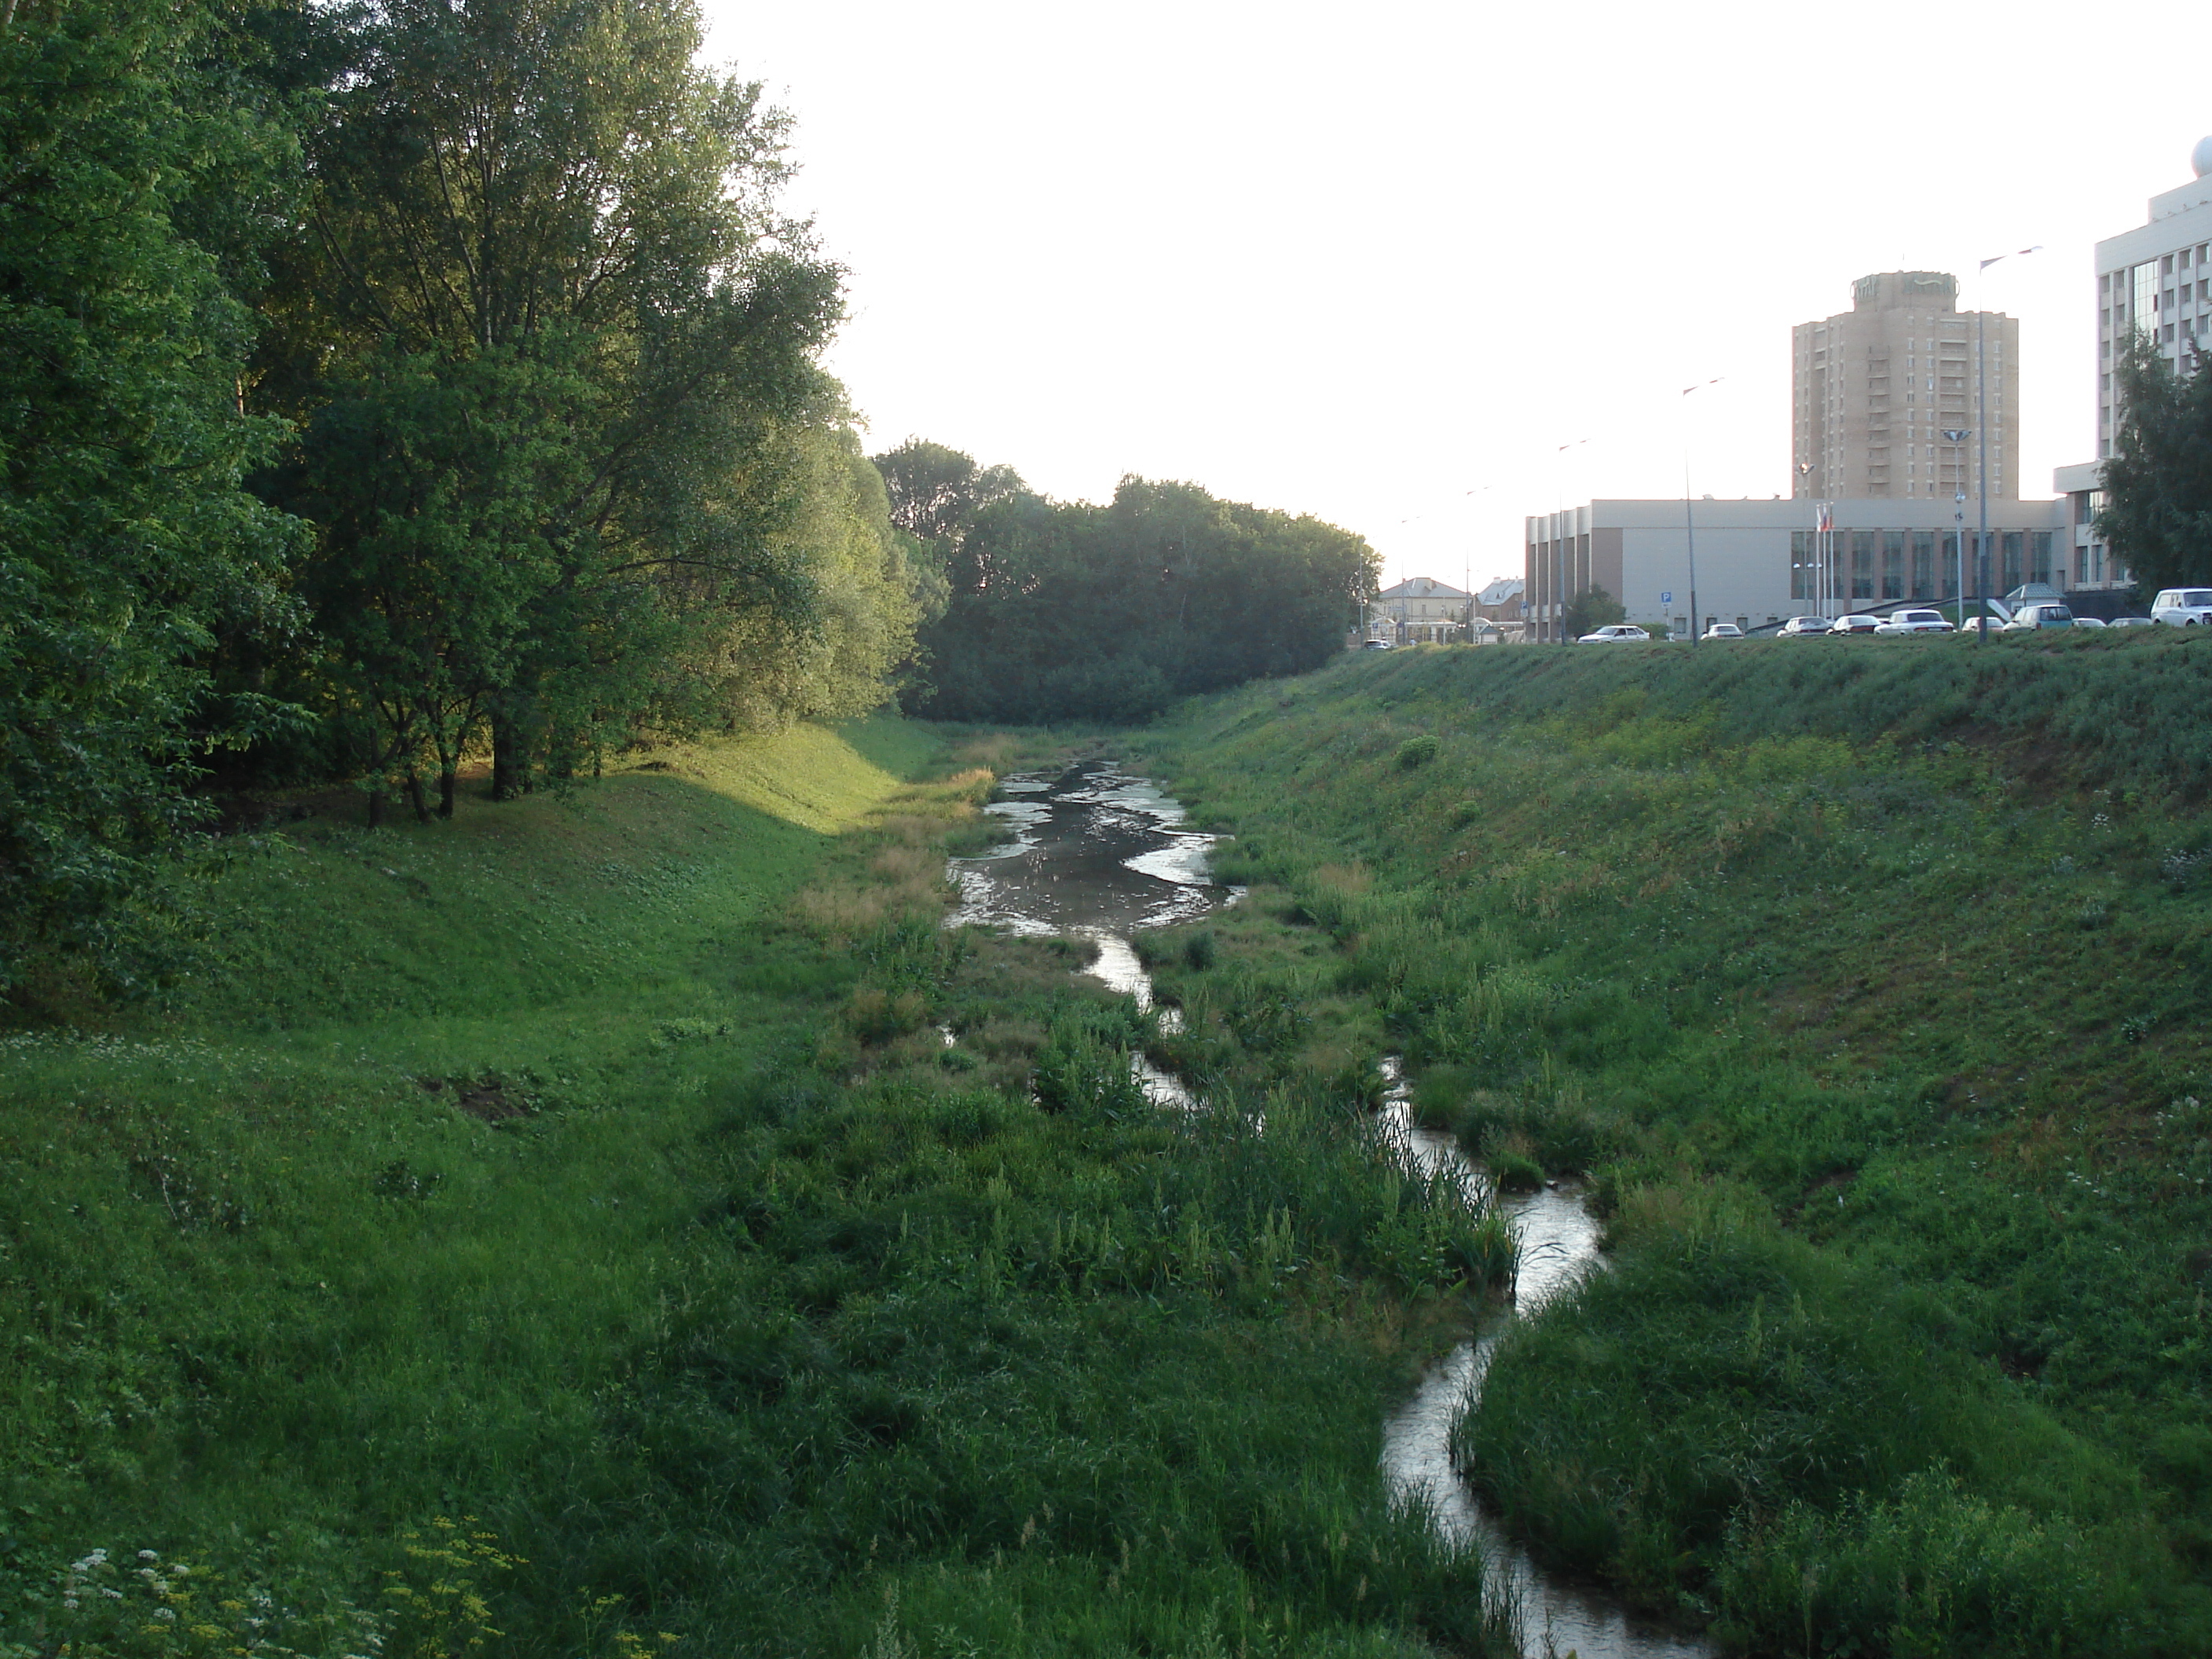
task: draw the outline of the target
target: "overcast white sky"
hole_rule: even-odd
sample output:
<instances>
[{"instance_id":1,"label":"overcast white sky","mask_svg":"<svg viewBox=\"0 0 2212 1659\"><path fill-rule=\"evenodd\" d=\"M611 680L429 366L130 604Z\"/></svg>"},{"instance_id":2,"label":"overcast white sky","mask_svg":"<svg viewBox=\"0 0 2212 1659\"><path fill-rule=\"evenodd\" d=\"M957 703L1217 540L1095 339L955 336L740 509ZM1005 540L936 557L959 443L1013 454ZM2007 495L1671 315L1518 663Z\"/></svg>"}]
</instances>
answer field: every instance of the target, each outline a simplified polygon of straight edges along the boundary
<instances>
[{"instance_id":1,"label":"overcast white sky","mask_svg":"<svg viewBox=\"0 0 2212 1659\"><path fill-rule=\"evenodd\" d=\"M831 356L879 450L918 434L1017 468L1034 487L1062 499L1104 499L1124 472L1194 481L1224 496L1315 514L1366 534L1395 577L1519 574L1522 515L1596 495L1679 495L1687 432L1693 489L1723 496L1788 494L1790 325L1848 309L1856 276L1904 267L1960 273L1964 301L2022 318L2024 478L2043 494L2052 466L2093 456L2094 242L2142 222L2147 197L2188 180L2190 149L2212 125L2200 50L2179 45L2188 6L2135 18L2108 5L1966 0L1854 9L1720 0L1673 4L1156 3L1079 7L981 0L760 6L705 0L713 58L762 81L797 119L792 209L813 216L825 250L848 265L851 319ZM1979 258L2035 243L2039 252L1972 280ZM1681 386L1721 378L1685 404Z\"/></svg>"}]
</instances>

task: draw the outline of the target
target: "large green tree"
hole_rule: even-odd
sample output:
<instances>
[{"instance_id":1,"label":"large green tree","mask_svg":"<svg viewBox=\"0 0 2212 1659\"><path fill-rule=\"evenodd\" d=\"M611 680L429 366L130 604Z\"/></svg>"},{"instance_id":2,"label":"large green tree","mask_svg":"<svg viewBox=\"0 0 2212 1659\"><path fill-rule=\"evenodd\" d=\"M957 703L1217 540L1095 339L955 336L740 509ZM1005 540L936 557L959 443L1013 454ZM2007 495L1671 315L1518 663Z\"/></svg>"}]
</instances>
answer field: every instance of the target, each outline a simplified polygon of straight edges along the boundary
<instances>
[{"instance_id":1,"label":"large green tree","mask_svg":"<svg viewBox=\"0 0 2212 1659\"><path fill-rule=\"evenodd\" d=\"M2115 369L2123 411L2112 451L2102 471L2106 502L2097 528L2145 591L2175 585L2212 585L2212 372L2179 375L2161 354L2138 336L2124 346Z\"/></svg>"},{"instance_id":2,"label":"large green tree","mask_svg":"<svg viewBox=\"0 0 2212 1659\"><path fill-rule=\"evenodd\" d=\"M667 0L389 0L344 15L329 119L312 138L313 231L282 320L291 353L268 377L272 396L294 399L307 434L284 491L323 531L307 587L329 641L325 667L341 718L362 736L356 759L408 774L434 764L448 812L461 754L489 726L498 793L649 719L678 725L714 718L727 649L772 613L781 629L818 636L824 626L815 576L787 537L815 476L802 428L835 400L813 359L839 314L839 274L775 209L786 125L751 84L702 71L696 11Z\"/></svg>"},{"instance_id":3,"label":"large green tree","mask_svg":"<svg viewBox=\"0 0 2212 1659\"><path fill-rule=\"evenodd\" d=\"M908 707L943 719L1142 720L1178 697L1261 677L1306 672L1339 648L1358 599L1373 590L1376 558L1361 538L1315 520L1218 500L1194 485L1125 478L1107 506L1054 503L1015 487L976 501L973 483L991 477L951 451L932 456L928 469L890 465L916 453L914 445L878 459L891 485L894 520L940 525L939 544L948 546L949 604L921 629L929 680L908 691ZM941 495L915 495L949 478Z\"/></svg>"},{"instance_id":4,"label":"large green tree","mask_svg":"<svg viewBox=\"0 0 2212 1659\"><path fill-rule=\"evenodd\" d=\"M209 748L250 741L283 717L283 708L246 692L217 697L207 666L218 634L283 633L293 622L281 585L297 526L240 488L242 475L277 435L272 425L241 413L240 377L254 335L253 318L225 283L225 266L251 266L257 234L283 211L294 151L284 124L234 67L246 46L221 13L190 0L157 7L76 0L12 9L0 32L0 988L13 982L41 949L100 947L165 848L201 817L190 789Z\"/></svg>"}]
</instances>

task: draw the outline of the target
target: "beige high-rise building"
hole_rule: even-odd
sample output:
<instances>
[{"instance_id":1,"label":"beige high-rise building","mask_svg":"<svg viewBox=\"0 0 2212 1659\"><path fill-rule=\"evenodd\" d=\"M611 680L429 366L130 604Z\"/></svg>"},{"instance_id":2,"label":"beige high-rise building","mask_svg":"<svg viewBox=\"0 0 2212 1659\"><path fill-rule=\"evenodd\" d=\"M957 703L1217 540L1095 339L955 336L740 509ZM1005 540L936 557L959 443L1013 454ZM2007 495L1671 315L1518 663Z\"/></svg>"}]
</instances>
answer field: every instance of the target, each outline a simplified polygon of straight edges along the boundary
<instances>
[{"instance_id":1,"label":"beige high-rise building","mask_svg":"<svg viewBox=\"0 0 2212 1659\"><path fill-rule=\"evenodd\" d=\"M1978 493L1982 434L1976 430L1978 334L1986 361L1988 496L1993 500L2019 500L2018 415L2018 321L2001 313L1965 313L1956 310L1958 280L1945 272L1899 271L1863 276L1855 282L1853 310L1793 329L1793 494L1819 500L1892 498L1949 501L1962 489L1971 500Z\"/></svg>"}]
</instances>

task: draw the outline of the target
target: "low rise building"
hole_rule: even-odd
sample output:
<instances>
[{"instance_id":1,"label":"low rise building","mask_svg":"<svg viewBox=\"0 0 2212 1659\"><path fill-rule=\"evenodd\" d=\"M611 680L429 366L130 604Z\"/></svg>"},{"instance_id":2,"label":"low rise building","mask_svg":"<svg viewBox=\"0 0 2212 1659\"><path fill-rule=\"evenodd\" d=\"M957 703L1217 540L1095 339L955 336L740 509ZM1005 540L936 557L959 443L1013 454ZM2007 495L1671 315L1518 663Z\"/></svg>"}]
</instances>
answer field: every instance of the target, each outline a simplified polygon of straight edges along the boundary
<instances>
[{"instance_id":1,"label":"low rise building","mask_svg":"<svg viewBox=\"0 0 2212 1659\"><path fill-rule=\"evenodd\" d=\"M1826 614L1956 599L1961 589L1960 522L1954 503L1892 499L1729 501L1603 500L1525 520L1525 583L1531 641L1557 640L1565 606L1593 587L1620 599L1631 622L1664 625L1679 636L1691 629L1691 550L1694 545L1698 633L1720 620L1752 630L1802 614ZM2054 581L2070 543L2069 499L1990 501L1986 593L1999 597L2027 581ZM1970 523L1964 531L1964 592L1976 592L1976 528Z\"/></svg>"},{"instance_id":2,"label":"low rise building","mask_svg":"<svg viewBox=\"0 0 2212 1659\"><path fill-rule=\"evenodd\" d=\"M1427 576L1410 578L1379 592L1369 606L1370 635L1401 644L1420 642L1446 642L1464 635L1472 596L1464 590Z\"/></svg>"},{"instance_id":3,"label":"low rise building","mask_svg":"<svg viewBox=\"0 0 2212 1659\"><path fill-rule=\"evenodd\" d=\"M1498 623L1519 623L1525 619L1525 577L1495 579L1475 594L1474 613L1477 617Z\"/></svg>"}]
</instances>

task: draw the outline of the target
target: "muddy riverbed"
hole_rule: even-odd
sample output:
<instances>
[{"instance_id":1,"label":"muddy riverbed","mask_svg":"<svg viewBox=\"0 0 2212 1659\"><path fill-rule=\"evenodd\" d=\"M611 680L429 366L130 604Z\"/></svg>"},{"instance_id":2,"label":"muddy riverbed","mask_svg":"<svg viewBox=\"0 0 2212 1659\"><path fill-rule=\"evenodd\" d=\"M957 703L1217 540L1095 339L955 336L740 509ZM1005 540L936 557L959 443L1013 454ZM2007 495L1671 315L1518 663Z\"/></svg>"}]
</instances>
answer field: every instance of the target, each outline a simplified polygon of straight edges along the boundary
<instances>
[{"instance_id":1,"label":"muddy riverbed","mask_svg":"<svg viewBox=\"0 0 2212 1659\"><path fill-rule=\"evenodd\" d=\"M989 811L1009 823L1013 839L987 855L951 863L962 897L947 925L987 925L1034 936L1066 935L1093 941L1099 953L1087 972L1150 1008L1152 988L1131 942L1137 931L1192 920L1241 898L1242 890L1213 880L1206 856L1219 838L1188 827L1181 806L1151 783L1107 762L1088 762L1058 771L1008 777ZM1708 1659L1710 1644L1632 1617L1607 1595L1549 1574L1504 1535L1451 1464L1451 1431L1477 1396L1502 1324L1443 1359L1384 1423L1382 1473L1395 1494L1428 1504L1449 1534L1467 1541L1484 1558L1486 1591L1511 1612L1526 1659ZM1513 1317L1528 1316L1599 1266L1596 1224L1571 1187L1498 1200L1514 1223L1521 1245ZM1474 1202L1488 1197L1487 1176L1464 1158L1453 1137L1413 1126L1394 1060L1382 1061L1390 1084L1382 1126L1409 1163L1425 1172L1449 1174ZM1139 1058L1132 1063L1148 1095L1161 1105L1191 1110L1199 1106L1182 1084Z\"/></svg>"}]
</instances>

